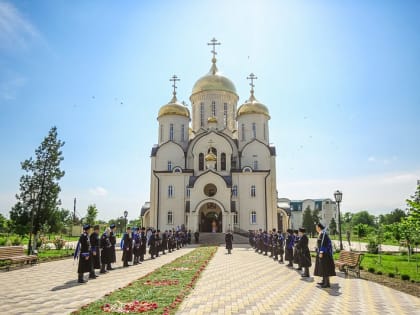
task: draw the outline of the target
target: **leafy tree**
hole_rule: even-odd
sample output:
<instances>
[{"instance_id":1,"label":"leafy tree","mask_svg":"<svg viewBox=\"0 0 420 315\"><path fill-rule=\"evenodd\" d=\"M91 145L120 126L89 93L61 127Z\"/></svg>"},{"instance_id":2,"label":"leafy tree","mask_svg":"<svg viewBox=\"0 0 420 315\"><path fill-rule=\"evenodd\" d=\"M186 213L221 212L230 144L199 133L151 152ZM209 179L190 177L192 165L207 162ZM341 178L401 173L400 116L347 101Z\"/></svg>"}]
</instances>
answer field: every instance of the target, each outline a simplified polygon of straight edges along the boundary
<instances>
[{"instance_id":1,"label":"leafy tree","mask_svg":"<svg viewBox=\"0 0 420 315\"><path fill-rule=\"evenodd\" d=\"M305 228L307 233L311 235L313 234L314 230L314 223L312 213L310 208L309 206L304 210L302 220L302 227Z\"/></svg>"},{"instance_id":2,"label":"leafy tree","mask_svg":"<svg viewBox=\"0 0 420 315\"><path fill-rule=\"evenodd\" d=\"M375 224L375 217L367 212L368 211L360 211L360 212L353 214L351 221L352 221L352 225L355 226L359 224L364 224L370 226L374 226Z\"/></svg>"},{"instance_id":3,"label":"leafy tree","mask_svg":"<svg viewBox=\"0 0 420 315\"><path fill-rule=\"evenodd\" d=\"M409 217L416 222L420 223L420 185L418 185L415 194L412 196L410 197L413 199L407 199L408 211Z\"/></svg>"},{"instance_id":4,"label":"leafy tree","mask_svg":"<svg viewBox=\"0 0 420 315\"><path fill-rule=\"evenodd\" d=\"M84 222L90 224L90 225L94 225L95 224L98 213L98 211L95 204L91 204L93 205L89 205L87 210L87 214L84 219Z\"/></svg>"},{"instance_id":5,"label":"leafy tree","mask_svg":"<svg viewBox=\"0 0 420 315\"><path fill-rule=\"evenodd\" d=\"M312 222L313 226L319 223L321 218L320 214L320 210L316 209L315 208L312 212L312 220L313 220Z\"/></svg>"},{"instance_id":6,"label":"leafy tree","mask_svg":"<svg viewBox=\"0 0 420 315\"><path fill-rule=\"evenodd\" d=\"M58 182L64 176L65 172L60 169L60 164L63 158L61 149L65 143L57 138L57 127L52 127L49 132L35 152L35 158L30 158L21 163L21 168L25 173L20 179L20 193L16 195L17 202L10 211L10 218L17 233L22 235L29 232L32 220L32 212L33 214L33 233L36 235L43 225L48 222L54 211L61 202L58 197L61 190Z\"/></svg>"},{"instance_id":7,"label":"leafy tree","mask_svg":"<svg viewBox=\"0 0 420 315\"><path fill-rule=\"evenodd\" d=\"M329 229L331 234L335 235L337 232L337 224L334 218L332 218L329 225Z\"/></svg>"},{"instance_id":8,"label":"leafy tree","mask_svg":"<svg viewBox=\"0 0 420 315\"><path fill-rule=\"evenodd\" d=\"M404 218L406 217L406 213L402 210L397 208L398 209L394 209L391 213L379 216L379 223L389 225L394 223L399 222Z\"/></svg>"},{"instance_id":9,"label":"leafy tree","mask_svg":"<svg viewBox=\"0 0 420 315\"><path fill-rule=\"evenodd\" d=\"M344 213L344 214L342 218L342 222L347 223L351 223L353 215L352 213L348 212Z\"/></svg>"},{"instance_id":10,"label":"leafy tree","mask_svg":"<svg viewBox=\"0 0 420 315\"><path fill-rule=\"evenodd\" d=\"M354 228L355 233L359 239L360 242L360 238L365 237L366 237L369 231L369 227L368 225L359 223Z\"/></svg>"}]
</instances>

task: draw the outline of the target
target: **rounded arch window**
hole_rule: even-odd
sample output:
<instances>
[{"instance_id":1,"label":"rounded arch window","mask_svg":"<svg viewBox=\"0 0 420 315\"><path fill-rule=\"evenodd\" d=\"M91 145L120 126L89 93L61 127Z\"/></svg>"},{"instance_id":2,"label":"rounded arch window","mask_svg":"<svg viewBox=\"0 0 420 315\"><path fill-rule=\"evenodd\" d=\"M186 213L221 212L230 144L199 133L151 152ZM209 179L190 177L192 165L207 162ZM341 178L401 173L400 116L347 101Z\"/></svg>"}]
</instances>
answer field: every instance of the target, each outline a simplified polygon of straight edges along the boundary
<instances>
[{"instance_id":1,"label":"rounded arch window","mask_svg":"<svg viewBox=\"0 0 420 315\"><path fill-rule=\"evenodd\" d=\"M210 197L214 196L217 192L217 188L216 185L212 184L207 184L204 188L204 194L209 197Z\"/></svg>"}]
</instances>

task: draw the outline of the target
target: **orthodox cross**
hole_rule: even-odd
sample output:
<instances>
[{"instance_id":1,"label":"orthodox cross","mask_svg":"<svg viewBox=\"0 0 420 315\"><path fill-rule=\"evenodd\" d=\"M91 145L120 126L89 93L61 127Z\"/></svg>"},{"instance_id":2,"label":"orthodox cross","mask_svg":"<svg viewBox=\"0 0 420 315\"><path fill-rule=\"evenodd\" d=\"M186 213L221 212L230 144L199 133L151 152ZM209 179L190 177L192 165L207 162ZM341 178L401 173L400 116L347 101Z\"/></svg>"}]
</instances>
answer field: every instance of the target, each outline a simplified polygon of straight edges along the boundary
<instances>
[{"instance_id":1,"label":"orthodox cross","mask_svg":"<svg viewBox=\"0 0 420 315\"><path fill-rule=\"evenodd\" d=\"M176 93L176 89L177 87L176 85L176 81L180 81L180 79L175 75L173 75L171 79L168 81L172 81L174 83L172 84L173 90L173 95L177 94Z\"/></svg>"},{"instance_id":2,"label":"orthodox cross","mask_svg":"<svg viewBox=\"0 0 420 315\"><path fill-rule=\"evenodd\" d=\"M255 92L254 91L254 80L258 79L252 72L247 78L247 80L249 80L252 82L249 84L251 87L251 93Z\"/></svg>"},{"instance_id":3,"label":"orthodox cross","mask_svg":"<svg viewBox=\"0 0 420 315\"><path fill-rule=\"evenodd\" d=\"M215 58L215 55L218 53L215 51L215 47L218 45L221 45L220 41L219 43L214 37L210 42L211 43L207 43L207 45L212 46L213 46L213 50L211 51L213 54L213 58Z\"/></svg>"}]
</instances>

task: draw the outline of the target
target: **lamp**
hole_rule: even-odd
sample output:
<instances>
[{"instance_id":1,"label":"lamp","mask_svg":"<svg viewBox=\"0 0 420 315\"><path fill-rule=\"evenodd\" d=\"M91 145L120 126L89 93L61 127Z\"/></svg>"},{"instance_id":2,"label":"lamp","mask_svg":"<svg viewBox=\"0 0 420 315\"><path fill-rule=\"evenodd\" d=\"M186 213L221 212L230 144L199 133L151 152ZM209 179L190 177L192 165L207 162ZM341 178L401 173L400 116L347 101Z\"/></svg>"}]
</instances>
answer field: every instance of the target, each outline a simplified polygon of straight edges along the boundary
<instances>
[{"instance_id":1,"label":"lamp","mask_svg":"<svg viewBox=\"0 0 420 315\"><path fill-rule=\"evenodd\" d=\"M340 204L342 200L342 195L343 195L341 191L338 190L334 192L334 197L337 204L338 214L338 224L339 234L340 250L343 250L342 238L341 225L341 219L340 208Z\"/></svg>"}]
</instances>

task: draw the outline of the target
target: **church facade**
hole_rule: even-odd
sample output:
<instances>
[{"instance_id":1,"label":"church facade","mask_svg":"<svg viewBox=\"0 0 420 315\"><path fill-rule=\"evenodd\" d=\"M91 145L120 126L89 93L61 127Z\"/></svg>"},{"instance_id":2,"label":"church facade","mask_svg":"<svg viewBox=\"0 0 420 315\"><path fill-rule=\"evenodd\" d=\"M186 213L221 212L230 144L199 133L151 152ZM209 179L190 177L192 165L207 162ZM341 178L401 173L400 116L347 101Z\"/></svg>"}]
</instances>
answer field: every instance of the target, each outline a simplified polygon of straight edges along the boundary
<instances>
[{"instance_id":1,"label":"church facade","mask_svg":"<svg viewBox=\"0 0 420 315\"><path fill-rule=\"evenodd\" d=\"M269 124L270 116L267 107L258 101L254 94L254 81L256 77L252 74L247 78L251 80L251 90L249 99L238 107L238 96L235 86L231 80L220 74L216 64L215 47L218 43L213 39L209 45L213 45L211 70L194 84L190 97L191 111L184 105L178 102L176 94L176 75L172 78L174 90L172 99L160 108L158 115L158 144L152 148L151 157L150 198L146 208L142 209L143 224L163 230L184 227L192 231L207 232L245 231L259 229L286 228L280 219L281 215L277 206L276 173L276 151L269 141Z\"/></svg>"}]
</instances>

